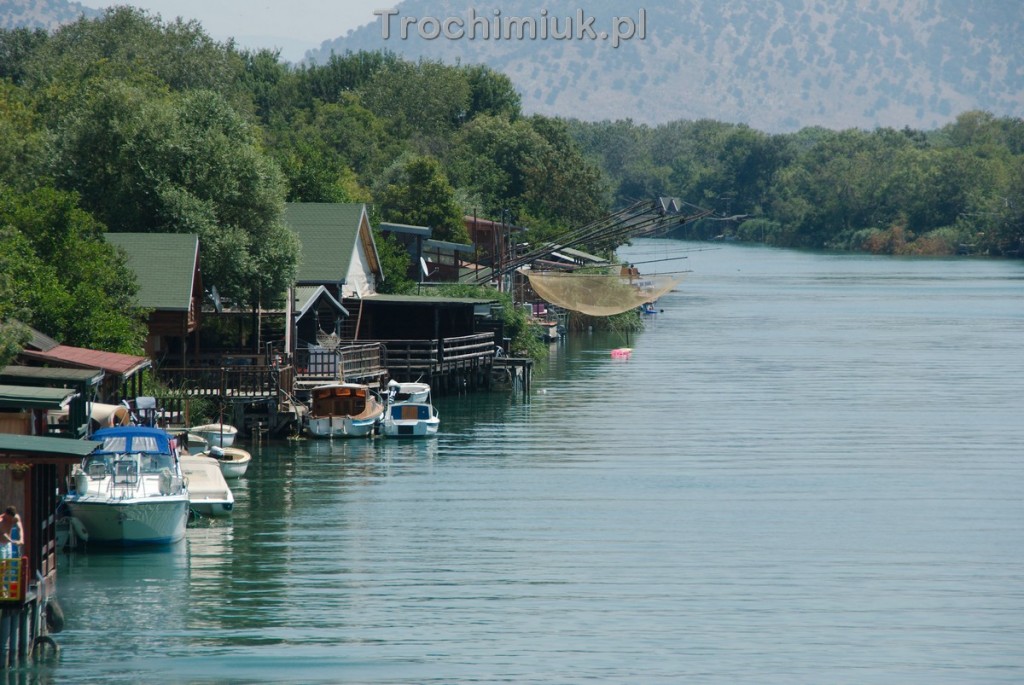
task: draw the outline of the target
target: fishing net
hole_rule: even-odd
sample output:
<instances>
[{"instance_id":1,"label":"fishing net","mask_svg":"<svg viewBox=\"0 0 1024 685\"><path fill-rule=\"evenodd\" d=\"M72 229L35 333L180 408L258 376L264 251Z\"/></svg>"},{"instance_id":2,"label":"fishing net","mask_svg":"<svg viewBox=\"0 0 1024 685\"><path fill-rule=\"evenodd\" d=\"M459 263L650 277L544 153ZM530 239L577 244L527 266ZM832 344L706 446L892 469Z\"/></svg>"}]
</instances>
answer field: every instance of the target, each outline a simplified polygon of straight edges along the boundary
<instances>
[{"instance_id":1,"label":"fishing net","mask_svg":"<svg viewBox=\"0 0 1024 685\"><path fill-rule=\"evenodd\" d=\"M614 274L580 274L561 272L531 272L529 278L532 288L543 299L555 305L592 316L612 316L653 301L674 288L683 279L672 276L625 276Z\"/></svg>"}]
</instances>

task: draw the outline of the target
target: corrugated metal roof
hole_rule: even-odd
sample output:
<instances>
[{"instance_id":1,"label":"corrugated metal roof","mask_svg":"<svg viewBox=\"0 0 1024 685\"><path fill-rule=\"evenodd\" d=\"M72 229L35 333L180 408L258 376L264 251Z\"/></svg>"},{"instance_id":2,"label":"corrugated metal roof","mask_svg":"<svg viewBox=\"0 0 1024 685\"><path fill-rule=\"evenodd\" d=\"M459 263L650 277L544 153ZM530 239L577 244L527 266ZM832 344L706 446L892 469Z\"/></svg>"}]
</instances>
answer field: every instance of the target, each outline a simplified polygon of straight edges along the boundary
<instances>
[{"instance_id":1,"label":"corrugated metal roof","mask_svg":"<svg viewBox=\"0 0 1024 685\"><path fill-rule=\"evenodd\" d=\"M0 383L15 381L29 382L34 381L72 383L85 383L89 385L97 385L103 380L104 372L99 369L76 369L49 367L37 367L12 365L0 369Z\"/></svg>"},{"instance_id":2,"label":"corrugated metal roof","mask_svg":"<svg viewBox=\"0 0 1024 685\"><path fill-rule=\"evenodd\" d=\"M463 253L470 254L476 250L472 245L436 240L431 239L424 241L424 249L433 249L448 250L454 253Z\"/></svg>"},{"instance_id":3,"label":"corrugated metal roof","mask_svg":"<svg viewBox=\"0 0 1024 685\"><path fill-rule=\"evenodd\" d=\"M150 366L152 361L144 357L60 345L47 352L39 352L26 350L21 353L25 357L56 363L62 363L81 368L98 369L127 377Z\"/></svg>"},{"instance_id":4,"label":"corrugated metal roof","mask_svg":"<svg viewBox=\"0 0 1024 685\"><path fill-rule=\"evenodd\" d=\"M128 256L128 265L135 273L139 287L138 300L141 307L166 311L186 311L190 309L198 256L198 236L194 234L150 233L106 233L107 241L124 249Z\"/></svg>"},{"instance_id":5,"label":"corrugated metal roof","mask_svg":"<svg viewBox=\"0 0 1024 685\"><path fill-rule=\"evenodd\" d=\"M359 227L365 204L313 203L286 203L283 221L299 236L301 247L296 280L300 283L337 283L346 277L359 236Z\"/></svg>"},{"instance_id":6,"label":"corrugated metal roof","mask_svg":"<svg viewBox=\"0 0 1024 685\"><path fill-rule=\"evenodd\" d=\"M80 459L89 454L102 444L96 441L54 437L0 434L0 458L7 458L28 456L39 457L54 456Z\"/></svg>"},{"instance_id":7,"label":"corrugated metal roof","mask_svg":"<svg viewBox=\"0 0 1024 685\"><path fill-rule=\"evenodd\" d=\"M429 237L432 233L432 229L428 227L416 226L386 222L381 222L377 227L382 231L399 233Z\"/></svg>"},{"instance_id":8,"label":"corrugated metal roof","mask_svg":"<svg viewBox=\"0 0 1024 685\"><path fill-rule=\"evenodd\" d=\"M47 351L59 345L58 341L29 326L31 337L28 343L28 346L43 351Z\"/></svg>"},{"instance_id":9,"label":"corrugated metal roof","mask_svg":"<svg viewBox=\"0 0 1024 685\"><path fill-rule=\"evenodd\" d=\"M12 385L0 385L0 408L15 409L61 409L79 394L74 389Z\"/></svg>"}]
</instances>

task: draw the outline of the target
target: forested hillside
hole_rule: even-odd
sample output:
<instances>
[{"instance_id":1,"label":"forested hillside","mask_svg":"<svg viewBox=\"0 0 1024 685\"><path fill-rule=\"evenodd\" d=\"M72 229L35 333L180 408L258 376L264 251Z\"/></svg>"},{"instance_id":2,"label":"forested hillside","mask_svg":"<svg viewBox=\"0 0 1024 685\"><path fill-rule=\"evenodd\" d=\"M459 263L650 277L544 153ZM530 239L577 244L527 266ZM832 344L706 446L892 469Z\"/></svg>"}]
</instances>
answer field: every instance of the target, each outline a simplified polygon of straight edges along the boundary
<instances>
[{"instance_id":1,"label":"forested hillside","mask_svg":"<svg viewBox=\"0 0 1024 685\"><path fill-rule=\"evenodd\" d=\"M873 0L822 2L815 0L649 0L639 5L602 0L573 5L524 0L484 3L465 0L405 0L395 5L390 37L384 39L380 20L323 45L309 55L322 63L333 52L390 49L412 60L423 58L486 64L508 75L523 96L525 111L592 120L629 118L652 126L680 119L708 119L745 124L767 132L792 132L811 126L838 128L913 127L929 129L941 127L963 111L982 109L1003 116L1024 112L1024 67L1021 50L1024 16L1020 2L984 0ZM426 17L462 20L464 29L434 36L433 24L410 24L403 39L401 21ZM583 31L576 10L593 19L592 32ZM510 33L494 32L494 22L513 21ZM638 29L615 47L614 34L628 35L628 20ZM479 22L470 38L470 16L492 27L488 34ZM538 30L531 39L529 28L547 29L546 38Z\"/></svg>"},{"instance_id":2,"label":"forested hillside","mask_svg":"<svg viewBox=\"0 0 1024 685\"><path fill-rule=\"evenodd\" d=\"M195 22L164 22L137 10L118 7L97 20L81 19L52 33L27 29L0 31L0 323L0 345L17 343L17 319L69 344L136 352L142 342L140 314L130 307L136 289L124 260L103 238L104 232L180 232L200 235L204 283L238 308L274 304L293 277L299 246L281 220L285 201L369 202L375 219L431 226L439 239L464 241L463 214L509 219L530 230L524 240L535 244L577 228L628 202L669 194L720 213L717 220L685 225L688 237L731 235L781 246L832 247L891 253L949 254L958 250L997 255L1019 254L1024 227L1024 121L971 111L938 130L829 130L813 127L789 134L767 134L745 126L708 120L680 121L653 127L626 120L598 123L524 114L520 95L508 77L485 66L407 60L382 52L335 55L322 65L292 66L271 52L249 52L215 42ZM390 289L408 288L401 249L380 239Z\"/></svg>"}]
</instances>

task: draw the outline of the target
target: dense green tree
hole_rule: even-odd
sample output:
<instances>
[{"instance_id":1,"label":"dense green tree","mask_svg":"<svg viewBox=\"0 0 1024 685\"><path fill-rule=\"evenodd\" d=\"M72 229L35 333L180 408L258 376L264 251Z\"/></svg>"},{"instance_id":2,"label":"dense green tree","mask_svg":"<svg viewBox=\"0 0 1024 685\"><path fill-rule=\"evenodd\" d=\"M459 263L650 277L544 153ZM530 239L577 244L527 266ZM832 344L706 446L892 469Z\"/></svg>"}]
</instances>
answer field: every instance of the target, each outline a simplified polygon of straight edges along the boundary
<instances>
[{"instance_id":1,"label":"dense green tree","mask_svg":"<svg viewBox=\"0 0 1024 685\"><path fill-rule=\"evenodd\" d=\"M427 156L412 156L396 166L388 182L377 194L381 213L384 219L391 222L430 227L434 239L466 244L469 240L465 227L463 211L456 201L454 191L437 159Z\"/></svg>"},{"instance_id":2,"label":"dense green tree","mask_svg":"<svg viewBox=\"0 0 1024 685\"><path fill-rule=\"evenodd\" d=\"M362 100L366 107L376 115L387 122L390 133L405 138L415 136L445 136L466 120L470 105L471 89L465 74L456 68L430 61L411 62L397 61L378 69L360 89Z\"/></svg>"},{"instance_id":3,"label":"dense green tree","mask_svg":"<svg viewBox=\"0 0 1024 685\"><path fill-rule=\"evenodd\" d=\"M6 80L19 85L23 83L27 74L27 65L29 61L42 47L47 41L49 36L47 32L41 29L17 28L13 29L0 29L0 81Z\"/></svg>"},{"instance_id":4,"label":"dense green tree","mask_svg":"<svg viewBox=\"0 0 1024 685\"><path fill-rule=\"evenodd\" d=\"M0 182L26 191L45 180L50 133L44 127L36 111L29 92L25 89L0 81Z\"/></svg>"},{"instance_id":5,"label":"dense green tree","mask_svg":"<svg viewBox=\"0 0 1024 685\"><path fill-rule=\"evenodd\" d=\"M205 280L234 304L252 306L278 301L293 277L298 251L296 239L280 220L287 187L277 165L264 153L256 132L221 96L209 91L170 93L114 82L98 82L91 95L63 117L58 130L55 167L60 184L81 193L83 204L113 231L136 231L197 233L201 240Z\"/></svg>"},{"instance_id":6,"label":"dense green tree","mask_svg":"<svg viewBox=\"0 0 1024 685\"><path fill-rule=\"evenodd\" d=\"M55 31L48 40L34 44L31 57L24 60L24 82L40 87L56 82L67 85L86 84L98 77L135 82L156 82L174 90L209 89L228 95L240 80L245 61L233 46L217 43L206 34L198 22L178 19L168 22L143 10L125 6L118 6L107 10L100 20L82 18Z\"/></svg>"},{"instance_id":7,"label":"dense green tree","mask_svg":"<svg viewBox=\"0 0 1024 685\"><path fill-rule=\"evenodd\" d=\"M23 195L0 187L0 270L5 276L0 282L0 319L17 319L71 345L128 353L140 353L145 333L142 313L133 306L137 287L124 255L104 240L102 226L90 215L78 207L76 195L41 187Z\"/></svg>"},{"instance_id":8,"label":"dense green tree","mask_svg":"<svg viewBox=\"0 0 1024 685\"><path fill-rule=\"evenodd\" d=\"M416 282L409 277L411 257L406 248L391 236L375 229L374 238L383 271L385 275L384 281L378 285L378 292L389 294L410 294L415 292Z\"/></svg>"},{"instance_id":9,"label":"dense green tree","mask_svg":"<svg viewBox=\"0 0 1024 685\"><path fill-rule=\"evenodd\" d=\"M496 71L485 65L470 65L463 68L470 89L469 110L466 119L469 120L481 114L500 116L515 120L521 115L521 98L510 78L506 75Z\"/></svg>"}]
</instances>

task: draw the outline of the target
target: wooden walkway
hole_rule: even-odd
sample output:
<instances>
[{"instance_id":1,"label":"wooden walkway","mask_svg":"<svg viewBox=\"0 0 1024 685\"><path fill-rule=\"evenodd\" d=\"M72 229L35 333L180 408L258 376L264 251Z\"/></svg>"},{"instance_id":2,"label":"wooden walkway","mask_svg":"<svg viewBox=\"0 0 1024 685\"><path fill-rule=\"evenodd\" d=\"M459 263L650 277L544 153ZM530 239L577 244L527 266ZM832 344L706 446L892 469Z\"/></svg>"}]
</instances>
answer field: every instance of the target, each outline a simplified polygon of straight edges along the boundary
<instances>
[{"instance_id":1,"label":"wooden walkway","mask_svg":"<svg viewBox=\"0 0 1024 685\"><path fill-rule=\"evenodd\" d=\"M493 333L486 333L436 340L385 340L347 343L334 350L300 350L291 363L268 365L256 363L261 357L245 358L244 363L214 367L158 368L159 378L172 389L172 393L158 399L166 414L180 418L175 422L189 425L196 423L190 412L190 399L199 398L215 401L225 417L247 433L254 429L275 434L297 421L304 405L303 399L313 387L341 379L380 388L387 380L428 382L438 395L492 387L496 350ZM515 375L528 382L525 367ZM504 359L501 364L508 367L510 360Z\"/></svg>"}]
</instances>

